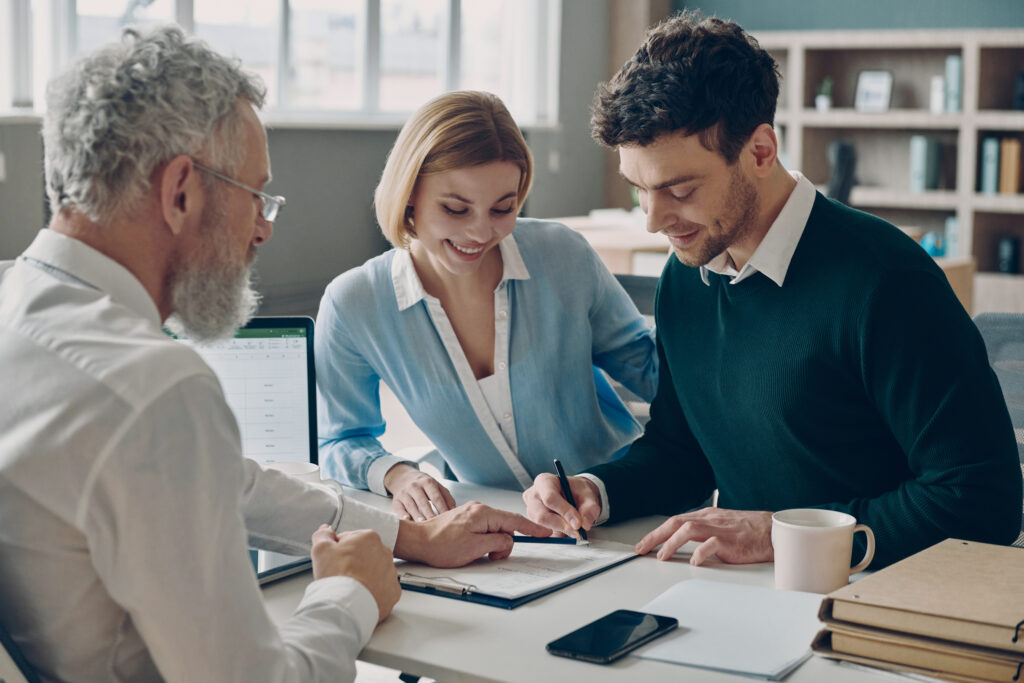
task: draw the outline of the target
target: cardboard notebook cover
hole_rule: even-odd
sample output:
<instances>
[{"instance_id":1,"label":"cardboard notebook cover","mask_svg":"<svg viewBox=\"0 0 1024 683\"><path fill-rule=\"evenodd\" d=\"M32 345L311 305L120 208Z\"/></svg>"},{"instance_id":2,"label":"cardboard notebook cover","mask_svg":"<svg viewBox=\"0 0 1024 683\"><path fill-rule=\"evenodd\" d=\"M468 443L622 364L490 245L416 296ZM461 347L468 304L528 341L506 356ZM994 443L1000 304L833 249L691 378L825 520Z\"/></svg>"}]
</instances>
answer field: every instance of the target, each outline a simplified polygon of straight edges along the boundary
<instances>
[{"instance_id":1,"label":"cardboard notebook cover","mask_svg":"<svg viewBox=\"0 0 1024 683\"><path fill-rule=\"evenodd\" d=\"M849 626L832 621L815 638L811 648L814 652L830 657L849 660L883 667L916 672L956 680L989 681L1010 683L1022 680L1021 675L1024 671L1024 654L977 646L965 645L942 640L865 627Z\"/></svg>"},{"instance_id":2,"label":"cardboard notebook cover","mask_svg":"<svg viewBox=\"0 0 1024 683\"><path fill-rule=\"evenodd\" d=\"M838 621L963 643L1024 653L1024 549L952 539L948 539L833 592L824 598L819 615L823 621Z\"/></svg>"}]
</instances>

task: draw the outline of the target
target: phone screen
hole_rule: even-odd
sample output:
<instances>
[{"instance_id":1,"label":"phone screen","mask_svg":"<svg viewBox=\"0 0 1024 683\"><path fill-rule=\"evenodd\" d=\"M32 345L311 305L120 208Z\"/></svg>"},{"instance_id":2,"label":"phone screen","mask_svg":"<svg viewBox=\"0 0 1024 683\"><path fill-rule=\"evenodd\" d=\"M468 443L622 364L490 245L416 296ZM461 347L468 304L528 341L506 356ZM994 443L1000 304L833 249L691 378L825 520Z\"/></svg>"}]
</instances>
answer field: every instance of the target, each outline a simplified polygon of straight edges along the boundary
<instances>
[{"instance_id":1,"label":"phone screen","mask_svg":"<svg viewBox=\"0 0 1024 683\"><path fill-rule=\"evenodd\" d=\"M632 650L677 627L679 622L674 618L627 610L617 610L547 644L546 649L552 654L598 663L610 663Z\"/></svg>"}]
</instances>

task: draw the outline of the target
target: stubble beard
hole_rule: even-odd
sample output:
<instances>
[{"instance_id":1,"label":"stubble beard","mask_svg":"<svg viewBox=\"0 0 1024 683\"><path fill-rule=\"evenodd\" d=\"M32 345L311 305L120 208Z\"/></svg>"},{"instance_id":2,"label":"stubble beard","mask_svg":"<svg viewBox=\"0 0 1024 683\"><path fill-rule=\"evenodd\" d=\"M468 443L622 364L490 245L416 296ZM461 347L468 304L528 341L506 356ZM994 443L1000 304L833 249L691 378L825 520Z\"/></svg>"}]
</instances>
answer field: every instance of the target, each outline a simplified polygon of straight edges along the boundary
<instances>
[{"instance_id":1,"label":"stubble beard","mask_svg":"<svg viewBox=\"0 0 1024 683\"><path fill-rule=\"evenodd\" d=\"M731 204L734 210L714 221L721 229L714 235L709 234L704 243L698 246L699 251L673 249L677 259L686 266L699 267L707 265L710 261L730 247L743 239L753 231L758 211L758 198L756 189L750 181L744 177L736 165L731 172L728 193L727 204Z\"/></svg>"},{"instance_id":2,"label":"stubble beard","mask_svg":"<svg viewBox=\"0 0 1024 683\"><path fill-rule=\"evenodd\" d=\"M207 238L204 249L188 264L180 253L169 273L169 288L173 313L166 322L167 329L201 344L230 337L250 320L257 310L260 298L251 283L251 269L256 249L251 246L244 260L238 260L226 229L222 228L224 211L218 208L219 202L213 201L204 211L201 221L201 234Z\"/></svg>"}]
</instances>

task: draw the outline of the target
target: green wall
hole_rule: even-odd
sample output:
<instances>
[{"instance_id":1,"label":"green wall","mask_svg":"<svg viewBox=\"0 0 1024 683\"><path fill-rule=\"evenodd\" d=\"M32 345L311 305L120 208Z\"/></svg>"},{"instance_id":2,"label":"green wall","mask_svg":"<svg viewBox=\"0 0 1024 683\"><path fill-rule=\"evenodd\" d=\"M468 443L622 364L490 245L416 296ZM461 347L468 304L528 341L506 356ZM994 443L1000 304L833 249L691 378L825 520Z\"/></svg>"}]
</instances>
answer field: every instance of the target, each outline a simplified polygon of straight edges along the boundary
<instances>
[{"instance_id":1,"label":"green wall","mask_svg":"<svg viewBox=\"0 0 1024 683\"><path fill-rule=\"evenodd\" d=\"M781 30L843 29L973 28L1005 28L1024 27L1024 0L708 0L692 1L674 0L675 9L689 8L698 9L704 13L735 21L750 31Z\"/></svg>"}]
</instances>

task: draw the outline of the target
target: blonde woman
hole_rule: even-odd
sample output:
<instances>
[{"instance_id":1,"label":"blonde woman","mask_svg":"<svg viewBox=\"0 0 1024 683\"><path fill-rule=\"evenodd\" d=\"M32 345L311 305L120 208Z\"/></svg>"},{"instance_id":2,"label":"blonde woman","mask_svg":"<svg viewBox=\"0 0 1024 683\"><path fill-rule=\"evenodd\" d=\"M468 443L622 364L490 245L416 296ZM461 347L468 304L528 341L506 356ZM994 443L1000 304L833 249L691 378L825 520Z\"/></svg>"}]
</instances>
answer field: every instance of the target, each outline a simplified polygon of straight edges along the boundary
<instances>
[{"instance_id":1,"label":"blonde woman","mask_svg":"<svg viewBox=\"0 0 1024 683\"><path fill-rule=\"evenodd\" d=\"M657 363L653 334L631 300L583 238L561 224L516 217L532 183L532 158L522 135L501 100L489 93L464 91L441 95L415 112L400 132L375 193L376 218L393 249L339 276L328 286L320 306L316 335L320 460L327 474L351 486L394 497L393 508L400 517L422 520L455 506L444 485L387 452L377 440L386 428L380 412L379 384L382 379L393 390L415 423L439 450L459 480L522 491L558 457L572 473L620 456L642 430L613 390L602 370L648 401L656 391Z\"/></svg>"}]
</instances>

